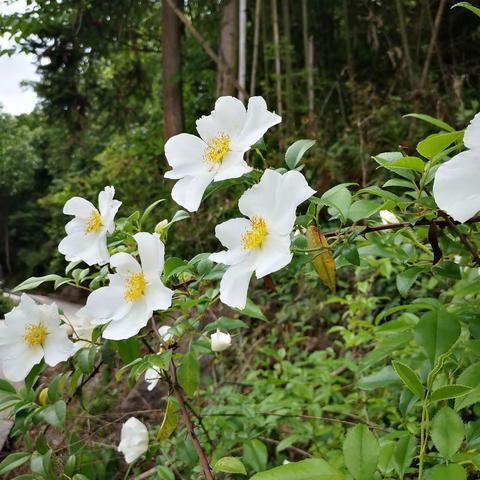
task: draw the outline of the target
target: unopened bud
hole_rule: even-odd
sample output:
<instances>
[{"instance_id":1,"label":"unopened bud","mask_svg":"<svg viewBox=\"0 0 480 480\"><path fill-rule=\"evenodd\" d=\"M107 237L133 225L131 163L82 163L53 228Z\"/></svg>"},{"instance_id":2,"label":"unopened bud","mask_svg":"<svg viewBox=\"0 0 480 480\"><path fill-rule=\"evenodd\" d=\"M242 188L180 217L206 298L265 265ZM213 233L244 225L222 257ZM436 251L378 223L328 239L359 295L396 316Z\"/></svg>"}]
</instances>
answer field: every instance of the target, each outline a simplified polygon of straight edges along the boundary
<instances>
[{"instance_id":1,"label":"unopened bud","mask_svg":"<svg viewBox=\"0 0 480 480\"><path fill-rule=\"evenodd\" d=\"M395 214L388 210L381 210L379 213L381 219L383 224L386 225L392 224L399 223L399 219L397 218Z\"/></svg>"},{"instance_id":2,"label":"unopened bud","mask_svg":"<svg viewBox=\"0 0 480 480\"><path fill-rule=\"evenodd\" d=\"M40 392L38 396L38 400L40 404L40 405L45 406L48 404L48 388L43 388Z\"/></svg>"},{"instance_id":3,"label":"unopened bud","mask_svg":"<svg viewBox=\"0 0 480 480\"><path fill-rule=\"evenodd\" d=\"M156 225L155 229L155 233L161 234L168 224L169 223L168 220L164 219Z\"/></svg>"},{"instance_id":4,"label":"unopened bud","mask_svg":"<svg viewBox=\"0 0 480 480\"><path fill-rule=\"evenodd\" d=\"M220 352L225 350L231 346L231 338L230 334L221 332L218 328L217 332L211 335L211 347L212 351L216 352Z\"/></svg>"}]
</instances>

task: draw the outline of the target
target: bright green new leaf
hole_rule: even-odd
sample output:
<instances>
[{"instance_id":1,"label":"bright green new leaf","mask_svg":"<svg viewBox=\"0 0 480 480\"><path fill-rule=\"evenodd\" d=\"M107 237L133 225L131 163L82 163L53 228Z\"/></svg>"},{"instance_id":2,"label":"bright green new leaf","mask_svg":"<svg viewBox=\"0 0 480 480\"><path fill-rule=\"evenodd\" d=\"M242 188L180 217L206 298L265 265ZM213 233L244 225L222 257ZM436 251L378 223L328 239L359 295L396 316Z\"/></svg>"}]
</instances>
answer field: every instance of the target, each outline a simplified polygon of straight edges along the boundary
<instances>
[{"instance_id":1,"label":"bright green new leaf","mask_svg":"<svg viewBox=\"0 0 480 480\"><path fill-rule=\"evenodd\" d=\"M414 336L417 343L423 350L424 354L430 361L432 367L435 365L440 355L448 351L452 347L459 337L461 332L461 328L456 316L452 314L443 308L439 308L423 315L416 326L414 332Z\"/></svg>"},{"instance_id":2,"label":"bright green new leaf","mask_svg":"<svg viewBox=\"0 0 480 480\"><path fill-rule=\"evenodd\" d=\"M431 398L430 396L430 401L433 402L461 397L471 392L472 388L468 386L456 384L454 385L448 385L440 387L432 393Z\"/></svg>"},{"instance_id":3,"label":"bright green new leaf","mask_svg":"<svg viewBox=\"0 0 480 480\"><path fill-rule=\"evenodd\" d=\"M228 456L219 459L213 466L213 470L217 472L221 472L235 474L247 475L246 469L241 460L235 457Z\"/></svg>"},{"instance_id":4,"label":"bright green new leaf","mask_svg":"<svg viewBox=\"0 0 480 480\"><path fill-rule=\"evenodd\" d=\"M298 462L294 462L284 465L279 466L267 471L255 474L250 480L345 480L345 476L330 466L328 463L321 459L313 458Z\"/></svg>"},{"instance_id":5,"label":"bright green new leaf","mask_svg":"<svg viewBox=\"0 0 480 480\"><path fill-rule=\"evenodd\" d=\"M478 16L480 16L480 8L473 6L471 3L467 2L460 2L450 7L453 8L458 7L462 7L474 13Z\"/></svg>"},{"instance_id":6,"label":"bright green new leaf","mask_svg":"<svg viewBox=\"0 0 480 480\"><path fill-rule=\"evenodd\" d=\"M423 385L418 376L411 368L404 364L395 360L392 364L395 370L400 378L410 391L419 398L422 399L425 394L425 390Z\"/></svg>"},{"instance_id":7,"label":"bright green new leaf","mask_svg":"<svg viewBox=\"0 0 480 480\"><path fill-rule=\"evenodd\" d=\"M431 480L467 480L467 475L465 469L461 465L457 464L451 464L447 465L438 465L433 468L431 472Z\"/></svg>"},{"instance_id":8,"label":"bright green new leaf","mask_svg":"<svg viewBox=\"0 0 480 480\"><path fill-rule=\"evenodd\" d=\"M267 448L264 443L257 439L253 439L244 443L243 456L245 461L253 470L257 472L265 470L267 466L268 456Z\"/></svg>"},{"instance_id":9,"label":"bright green new leaf","mask_svg":"<svg viewBox=\"0 0 480 480\"><path fill-rule=\"evenodd\" d=\"M344 461L351 475L357 480L371 480L377 468L379 453L379 444L376 438L365 425L359 424L348 431L343 447Z\"/></svg>"},{"instance_id":10,"label":"bright green new leaf","mask_svg":"<svg viewBox=\"0 0 480 480\"><path fill-rule=\"evenodd\" d=\"M450 145L454 142L462 138L464 132L460 131L461 132L454 132L434 134L429 136L425 139L420 142L417 146L417 151L423 156L429 159L431 159L444 150Z\"/></svg>"},{"instance_id":11,"label":"bright green new leaf","mask_svg":"<svg viewBox=\"0 0 480 480\"><path fill-rule=\"evenodd\" d=\"M28 290L31 290L38 287L43 283L48 282L56 282L64 278L60 276L55 274L50 274L40 277L31 277L26 280L15 287L11 292L16 292Z\"/></svg>"},{"instance_id":12,"label":"bright green new leaf","mask_svg":"<svg viewBox=\"0 0 480 480\"><path fill-rule=\"evenodd\" d=\"M287 150L285 156L285 161L287 165L290 169L294 169L302 159L307 150L308 150L316 143L314 140L304 139L300 139L293 143Z\"/></svg>"},{"instance_id":13,"label":"bright green new leaf","mask_svg":"<svg viewBox=\"0 0 480 480\"><path fill-rule=\"evenodd\" d=\"M193 352L187 352L184 357L181 365L178 369L178 381L181 386L188 396L192 396L195 392L197 388L199 383L200 373L200 368L196 357Z\"/></svg>"},{"instance_id":14,"label":"bright green new leaf","mask_svg":"<svg viewBox=\"0 0 480 480\"><path fill-rule=\"evenodd\" d=\"M431 438L436 448L439 452L446 460L450 460L460 447L463 441L465 432L464 425L459 415L454 410L449 407L444 407L433 417L431 428Z\"/></svg>"},{"instance_id":15,"label":"bright green new leaf","mask_svg":"<svg viewBox=\"0 0 480 480\"><path fill-rule=\"evenodd\" d=\"M376 202L369 200L358 200L351 205L349 212L349 217L353 222L357 222L362 219L365 219L370 217L379 211L382 207L382 205Z\"/></svg>"},{"instance_id":16,"label":"bright green new leaf","mask_svg":"<svg viewBox=\"0 0 480 480\"><path fill-rule=\"evenodd\" d=\"M448 132L455 132L454 128L445 122L429 115L416 113L410 113L412 114L408 114L404 115L404 119L406 117L411 117L419 119L427 123L429 123L439 128Z\"/></svg>"}]
</instances>

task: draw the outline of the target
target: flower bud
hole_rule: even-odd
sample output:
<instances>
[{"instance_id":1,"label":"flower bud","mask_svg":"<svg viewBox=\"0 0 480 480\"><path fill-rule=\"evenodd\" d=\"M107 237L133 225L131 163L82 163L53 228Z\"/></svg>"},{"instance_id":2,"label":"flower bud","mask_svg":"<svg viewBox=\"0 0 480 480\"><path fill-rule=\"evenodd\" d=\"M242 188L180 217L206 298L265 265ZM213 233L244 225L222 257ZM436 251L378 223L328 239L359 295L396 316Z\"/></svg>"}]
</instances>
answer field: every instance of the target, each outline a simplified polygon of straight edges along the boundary
<instances>
[{"instance_id":1,"label":"flower bud","mask_svg":"<svg viewBox=\"0 0 480 480\"><path fill-rule=\"evenodd\" d=\"M212 351L216 352L220 352L225 350L231 346L231 338L230 334L221 332L218 328L217 332L211 335L211 347Z\"/></svg>"},{"instance_id":2,"label":"flower bud","mask_svg":"<svg viewBox=\"0 0 480 480\"><path fill-rule=\"evenodd\" d=\"M38 400L40 405L45 406L48 404L48 388L43 388L40 392L38 396Z\"/></svg>"},{"instance_id":3,"label":"flower bud","mask_svg":"<svg viewBox=\"0 0 480 480\"><path fill-rule=\"evenodd\" d=\"M388 210L381 210L379 213L381 219L383 224L386 225L392 224L399 223L399 219L397 218L395 214Z\"/></svg>"},{"instance_id":4,"label":"flower bud","mask_svg":"<svg viewBox=\"0 0 480 480\"><path fill-rule=\"evenodd\" d=\"M144 424L134 417L130 417L123 425L121 431L121 440L118 446L118 450L124 454L125 460L129 464L133 462L146 452L148 448L149 440L148 430Z\"/></svg>"},{"instance_id":5,"label":"flower bud","mask_svg":"<svg viewBox=\"0 0 480 480\"><path fill-rule=\"evenodd\" d=\"M157 226L155 228L155 233L161 234L168 224L169 223L167 219L165 219L155 225Z\"/></svg>"}]
</instances>

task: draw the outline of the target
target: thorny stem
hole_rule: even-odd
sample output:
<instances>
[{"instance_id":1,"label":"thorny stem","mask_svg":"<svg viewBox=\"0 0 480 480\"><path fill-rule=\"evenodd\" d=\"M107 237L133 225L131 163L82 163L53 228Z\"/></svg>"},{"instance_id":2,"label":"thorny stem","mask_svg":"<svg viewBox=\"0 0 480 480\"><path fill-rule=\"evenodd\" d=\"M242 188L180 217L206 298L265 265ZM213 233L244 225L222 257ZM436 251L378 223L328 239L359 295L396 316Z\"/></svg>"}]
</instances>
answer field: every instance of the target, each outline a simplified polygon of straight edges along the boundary
<instances>
[{"instance_id":1,"label":"thorny stem","mask_svg":"<svg viewBox=\"0 0 480 480\"><path fill-rule=\"evenodd\" d=\"M198 456L206 479L209 480L213 480L213 476L210 468L208 459L195 433L190 413L187 408L183 390L178 383L176 367L172 359L170 365L170 371L173 391L178 401L181 413L191 439Z\"/></svg>"}]
</instances>

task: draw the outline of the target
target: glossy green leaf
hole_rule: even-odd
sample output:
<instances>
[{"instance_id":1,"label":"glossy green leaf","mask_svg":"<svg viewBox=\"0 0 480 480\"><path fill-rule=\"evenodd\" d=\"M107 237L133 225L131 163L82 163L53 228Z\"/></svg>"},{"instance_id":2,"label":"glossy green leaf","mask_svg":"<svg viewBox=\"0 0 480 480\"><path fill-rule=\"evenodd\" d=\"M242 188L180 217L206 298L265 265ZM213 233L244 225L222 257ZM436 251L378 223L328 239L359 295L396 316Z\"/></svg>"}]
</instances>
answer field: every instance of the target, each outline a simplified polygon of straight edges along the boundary
<instances>
[{"instance_id":1,"label":"glossy green leaf","mask_svg":"<svg viewBox=\"0 0 480 480\"><path fill-rule=\"evenodd\" d=\"M454 142L458 140L463 136L463 132L450 132L446 133L433 134L429 136L425 139L420 142L417 146L417 151L423 156L429 159L431 159L437 155L449 146Z\"/></svg>"},{"instance_id":2,"label":"glossy green leaf","mask_svg":"<svg viewBox=\"0 0 480 480\"><path fill-rule=\"evenodd\" d=\"M34 289L46 282L56 282L64 278L60 276L55 274L51 274L40 277L31 277L18 285L11 292L17 292Z\"/></svg>"},{"instance_id":3,"label":"glossy green leaf","mask_svg":"<svg viewBox=\"0 0 480 480\"><path fill-rule=\"evenodd\" d=\"M379 453L379 444L376 438L365 425L359 424L348 431L343 447L344 461L351 475L357 480L371 480L377 468Z\"/></svg>"},{"instance_id":4,"label":"glossy green leaf","mask_svg":"<svg viewBox=\"0 0 480 480\"><path fill-rule=\"evenodd\" d=\"M397 288L400 294L404 297L406 296L420 274L426 270L421 267L412 267L403 271L397 275L396 282Z\"/></svg>"},{"instance_id":5,"label":"glossy green leaf","mask_svg":"<svg viewBox=\"0 0 480 480\"><path fill-rule=\"evenodd\" d=\"M245 467L240 459L235 457L228 456L219 459L213 466L213 470L217 472L221 472L235 474L247 475Z\"/></svg>"},{"instance_id":6,"label":"glossy green leaf","mask_svg":"<svg viewBox=\"0 0 480 480\"><path fill-rule=\"evenodd\" d=\"M437 127L442 130L444 130L448 132L455 132L454 128L445 122L429 115L416 113L412 113L404 115L404 119L406 117L410 117L419 119L425 122L433 125Z\"/></svg>"},{"instance_id":7,"label":"glossy green leaf","mask_svg":"<svg viewBox=\"0 0 480 480\"><path fill-rule=\"evenodd\" d=\"M302 159L305 153L316 143L314 140L304 139L300 139L293 143L287 150L285 156L285 161L287 165L290 169L294 169L298 165Z\"/></svg>"},{"instance_id":8,"label":"glossy green leaf","mask_svg":"<svg viewBox=\"0 0 480 480\"><path fill-rule=\"evenodd\" d=\"M467 2L459 2L452 6L451 8L460 7L467 9L474 13L478 16L480 17L480 8L473 6L471 3Z\"/></svg>"},{"instance_id":9,"label":"glossy green leaf","mask_svg":"<svg viewBox=\"0 0 480 480\"><path fill-rule=\"evenodd\" d=\"M440 387L431 394L430 401L433 402L439 401L461 397L471 392L472 388L468 386L457 384L453 385L448 385Z\"/></svg>"},{"instance_id":10,"label":"glossy green leaf","mask_svg":"<svg viewBox=\"0 0 480 480\"><path fill-rule=\"evenodd\" d=\"M403 363L397 361L393 361L392 364L396 372L400 378L410 391L420 399L422 399L425 394L425 390L417 374L409 367Z\"/></svg>"},{"instance_id":11,"label":"glossy green leaf","mask_svg":"<svg viewBox=\"0 0 480 480\"><path fill-rule=\"evenodd\" d=\"M431 429L431 438L436 448L439 452L446 460L450 460L460 447L464 439L465 429L464 425L459 415L454 410L449 407L444 407L439 410L432 420Z\"/></svg>"},{"instance_id":12,"label":"glossy green leaf","mask_svg":"<svg viewBox=\"0 0 480 480\"><path fill-rule=\"evenodd\" d=\"M345 480L345 476L330 466L328 463L321 459L314 458L298 462L294 462L274 468L270 470L255 474L250 480Z\"/></svg>"}]
</instances>

